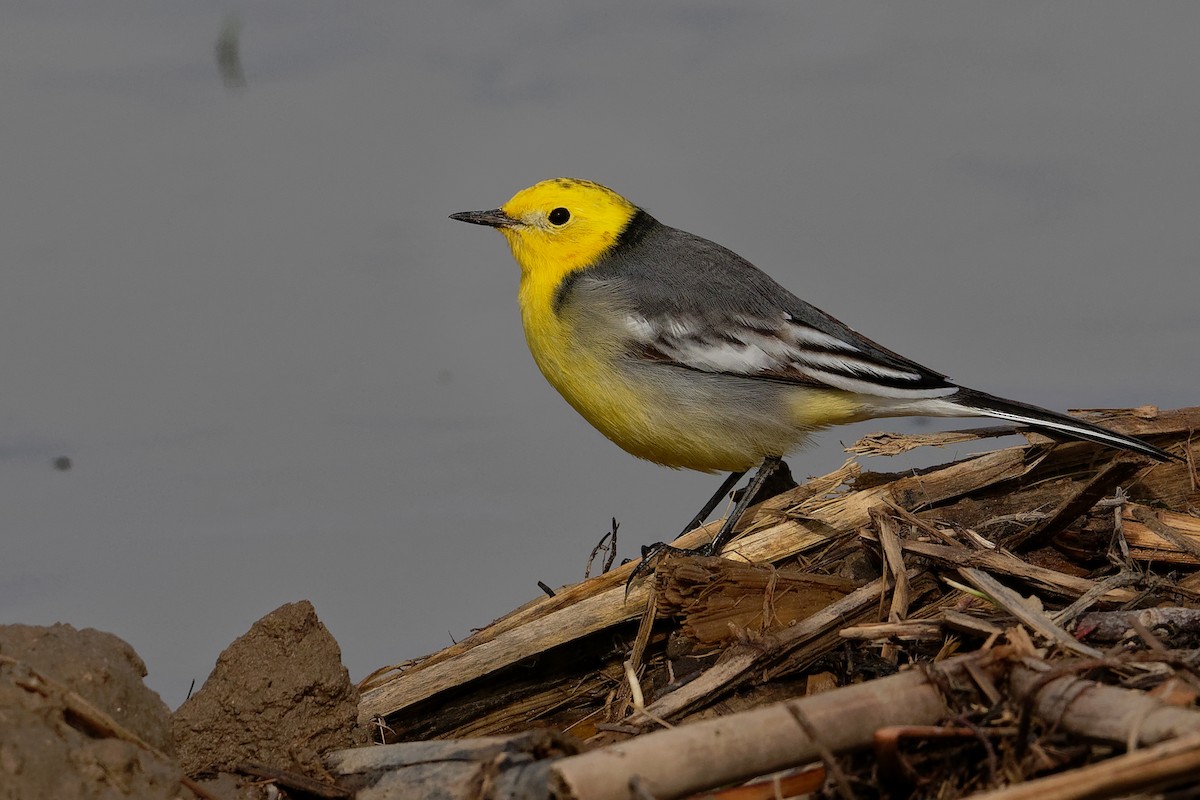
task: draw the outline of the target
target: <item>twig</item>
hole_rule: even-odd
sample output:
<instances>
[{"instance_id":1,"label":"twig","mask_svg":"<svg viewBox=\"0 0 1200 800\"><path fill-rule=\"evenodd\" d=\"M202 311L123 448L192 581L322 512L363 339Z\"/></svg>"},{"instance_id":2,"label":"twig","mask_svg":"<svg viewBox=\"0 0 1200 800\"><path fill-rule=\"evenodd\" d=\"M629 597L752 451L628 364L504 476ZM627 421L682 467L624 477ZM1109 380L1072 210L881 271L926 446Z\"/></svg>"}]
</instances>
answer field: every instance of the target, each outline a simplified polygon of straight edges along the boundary
<instances>
[{"instance_id":1,"label":"twig","mask_svg":"<svg viewBox=\"0 0 1200 800\"><path fill-rule=\"evenodd\" d=\"M893 520L879 509L873 509L871 516L876 521L879 533L881 547L889 570L896 580L887 621L894 622L902 621L907 614L910 598L910 590L900 541Z\"/></svg>"},{"instance_id":2,"label":"twig","mask_svg":"<svg viewBox=\"0 0 1200 800\"><path fill-rule=\"evenodd\" d=\"M877 507L870 510L871 517L876 524L881 549L883 556L883 575L885 580L891 573L894 583L890 608L886 618L888 622L899 622L908 608L909 590L901 547L892 519ZM880 657L894 664L897 662L899 650L896 645L886 641L880 649Z\"/></svg>"},{"instance_id":3,"label":"twig","mask_svg":"<svg viewBox=\"0 0 1200 800\"><path fill-rule=\"evenodd\" d=\"M657 583L652 583L648 595L645 610L640 620L638 630L628 659L623 662L623 667L626 683L613 702L618 714L623 716L626 700L631 703L635 711L634 716L641 715L666 727L671 726L655 715L646 711L644 699L638 677L638 673L642 666L642 660L650 638L656 614L658 594ZM621 696L627 693L627 699Z\"/></svg>"},{"instance_id":4,"label":"twig","mask_svg":"<svg viewBox=\"0 0 1200 800\"><path fill-rule=\"evenodd\" d=\"M352 797L353 793L349 790L313 779L303 774L277 768L254 762L242 762L236 765L236 771L245 774L267 779L274 783L320 798L330 798L334 800Z\"/></svg>"},{"instance_id":5,"label":"twig","mask_svg":"<svg viewBox=\"0 0 1200 800\"><path fill-rule=\"evenodd\" d=\"M1046 543L1067 525L1089 509L1114 487L1136 474L1144 465L1143 460L1119 456L1106 465L1081 487L1057 506L1047 517L1005 538L1001 543L1004 548L1016 551L1033 549Z\"/></svg>"},{"instance_id":6,"label":"twig","mask_svg":"<svg viewBox=\"0 0 1200 800\"><path fill-rule=\"evenodd\" d=\"M1114 514L1114 529L1113 542L1117 546L1122 563L1127 563L1131 561L1128 543L1123 531L1124 503L1126 496L1124 490L1119 486L1116 491L1116 498L1122 502L1114 505L1113 516Z\"/></svg>"},{"instance_id":7,"label":"twig","mask_svg":"<svg viewBox=\"0 0 1200 800\"><path fill-rule=\"evenodd\" d=\"M1180 607L1157 607L1137 610L1090 612L1081 616L1076 627L1077 633L1096 641L1109 643L1121 641L1130 629L1135 627L1135 621L1148 630L1168 629L1192 639L1200 635L1200 610Z\"/></svg>"},{"instance_id":8,"label":"twig","mask_svg":"<svg viewBox=\"0 0 1200 800\"><path fill-rule=\"evenodd\" d=\"M883 496L882 502L905 522L916 529L924 531L949 546L962 546L959 542L948 532L920 518L898 503L891 496Z\"/></svg>"},{"instance_id":9,"label":"twig","mask_svg":"<svg viewBox=\"0 0 1200 800\"><path fill-rule=\"evenodd\" d=\"M624 673L631 693L631 700L636 715L644 716L664 728L671 729L673 725L649 712L646 708L640 682L631 660L625 660L623 664Z\"/></svg>"},{"instance_id":10,"label":"twig","mask_svg":"<svg viewBox=\"0 0 1200 800\"><path fill-rule=\"evenodd\" d=\"M1127 665L1126 661L1101 658L1059 662L1055 665L1037 659L1025 658L1011 674L1010 684L1014 693L1023 700L1030 713L1021 715L1023 728L1032 714L1054 724L1066 732L1115 745L1125 746L1134 731L1137 735L1135 746L1149 746L1192 732L1200 732L1200 712L1187 708L1174 707L1139 690L1110 686L1077 677L1075 673L1086 672L1099 667L1120 668ZM1018 743L1025 740L1023 735L1018 735Z\"/></svg>"},{"instance_id":11,"label":"twig","mask_svg":"<svg viewBox=\"0 0 1200 800\"><path fill-rule=\"evenodd\" d=\"M903 546L905 550L943 564L959 567L977 567L997 574L1015 578L1030 584L1039 591L1067 597L1077 598L1097 586L1095 581L1069 575L1031 564L1005 551L973 551L960 547L952 548L923 542L905 541ZM1137 598L1136 593L1119 588L1110 590L1101 597L1106 602L1126 602Z\"/></svg>"},{"instance_id":12,"label":"twig","mask_svg":"<svg viewBox=\"0 0 1200 800\"><path fill-rule=\"evenodd\" d=\"M992 426L987 427L922 434L903 434L891 432L882 432L862 437L853 444L844 448L845 452L866 456L895 455L924 446L941 446L966 442L986 438L995 438L1009 436L1023 431L1016 426Z\"/></svg>"},{"instance_id":13,"label":"twig","mask_svg":"<svg viewBox=\"0 0 1200 800\"><path fill-rule=\"evenodd\" d=\"M841 797L845 800L856 800L850 781L832 752L822 740L821 733L807 716L798 702L785 702L785 707L808 737L819 754Z\"/></svg>"},{"instance_id":14,"label":"twig","mask_svg":"<svg viewBox=\"0 0 1200 800\"><path fill-rule=\"evenodd\" d=\"M1090 800L1100 800L1134 794L1144 796L1184 782L1192 783L1200 769L1200 733L1192 733L1157 745L1047 777L1031 780L1004 789L973 795L973 800Z\"/></svg>"},{"instance_id":15,"label":"twig","mask_svg":"<svg viewBox=\"0 0 1200 800\"><path fill-rule=\"evenodd\" d=\"M873 641L898 639L903 640L922 640L929 641L938 640L943 637L943 623L935 620L910 620L897 622L866 623L847 627L840 630L839 634L842 638L856 640Z\"/></svg>"},{"instance_id":16,"label":"twig","mask_svg":"<svg viewBox=\"0 0 1200 800\"><path fill-rule=\"evenodd\" d=\"M591 569L598 554L604 551L605 555L602 565L601 572L608 572L614 563L617 551L617 535L619 524L614 516L611 521L611 530L602 537L590 553L585 569L584 579L586 580L591 577Z\"/></svg>"},{"instance_id":17,"label":"twig","mask_svg":"<svg viewBox=\"0 0 1200 800\"><path fill-rule=\"evenodd\" d=\"M1103 654L1099 651L1081 643L1058 626L1043 612L1034 610L1021 596L981 570L968 567L959 569L960 574L977 589L984 592L999 606L1026 625L1065 649L1093 658L1102 658Z\"/></svg>"},{"instance_id":18,"label":"twig","mask_svg":"<svg viewBox=\"0 0 1200 800\"><path fill-rule=\"evenodd\" d=\"M1100 581L1071 604L1050 617L1054 623L1065 628L1071 624L1075 619L1114 590L1139 583L1142 577L1133 571L1123 571Z\"/></svg>"},{"instance_id":19,"label":"twig","mask_svg":"<svg viewBox=\"0 0 1200 800\"><path fill-rule=\"evenodd\" d=\"M1020 523L1024 525L1037 522L1044 519L1050 515L1046 512L1031 510L998 516L980 523L979 527L990 527L996 525L1012 522Z\"/></svg>"},{"instance_id":20,"label":"twig","mask_svg":"<svg viewBox=\"0 0 1200 800\"><path fill-rule=\"evenodd\" d=\"M1004 632L1003 628L988 620L980 618L951 609L944 609L941 613L942 622L948 628L978 636L985 637L998 636Z\"/></svg>"}]
</instances>

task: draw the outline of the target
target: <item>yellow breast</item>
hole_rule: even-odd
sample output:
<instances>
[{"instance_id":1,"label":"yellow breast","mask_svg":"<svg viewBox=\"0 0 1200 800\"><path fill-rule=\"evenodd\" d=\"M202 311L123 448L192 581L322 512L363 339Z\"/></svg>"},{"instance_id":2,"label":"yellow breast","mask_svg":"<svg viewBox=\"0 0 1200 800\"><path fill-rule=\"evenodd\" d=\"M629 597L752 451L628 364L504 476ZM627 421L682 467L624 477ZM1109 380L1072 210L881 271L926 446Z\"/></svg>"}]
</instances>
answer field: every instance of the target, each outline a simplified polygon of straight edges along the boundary
<instances>
[{"instance_id":1,"label":"yellow breast","mask_svg":"<svg viewBox=\"0 0 1200 800\"><path fill-rule=\"evenodd\" d=\"M567 307L557 314L553 309L553 287L542 285L535 279L523 279L520 294L523 321L529 349L544 376L578 413L600 432L630 454L665 466L710 472L745 470L760 462L764 445L752 436L738 435L722 408L708 403L681 404L679 393L652 382L623 363L626 338L618 327L603 324L604 315Z\"/></svg>"},{"instance_id":2,"label":"yellow breast","mask_svg":"<svg viewBox=\"0 0 1200 800\"><path fill-rule=\"evenodd\" d=\"M638 435L632 432L647 426L646 399L616 366L624 345L616 330L599 330L593 325L581 326L578 314L556 312L552 304L557 286L538 279L537 274L526 274L522 279L519 297L526 340L536 363L548 382L591 424L629 451Z\"/></svg>"}]
</instances>

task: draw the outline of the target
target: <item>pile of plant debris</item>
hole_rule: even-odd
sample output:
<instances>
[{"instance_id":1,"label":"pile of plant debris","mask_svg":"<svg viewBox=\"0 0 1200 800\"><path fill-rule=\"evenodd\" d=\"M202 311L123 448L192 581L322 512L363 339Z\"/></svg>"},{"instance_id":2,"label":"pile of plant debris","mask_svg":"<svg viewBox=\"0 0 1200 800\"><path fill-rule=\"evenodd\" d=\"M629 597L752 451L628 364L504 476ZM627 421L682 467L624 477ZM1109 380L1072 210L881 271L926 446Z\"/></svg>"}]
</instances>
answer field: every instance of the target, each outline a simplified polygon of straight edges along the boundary
<instances>
[{"instance_id":1,"label":"pile of plant debris","mask_svg":"<svg viewBox=\"0 0 1200 800\"><path fill-rule=\"evenodd\" d=\"M886 797L1101 797L1200 782L1200 572L1200 500L1193 433L1200 429L1200 407L1164 412L1150 408L1091 413L1090 420L1146 438L1184 459L1160 464L1086 443L1059 443L1028 433L1029 443L905 475L865 474L853 459L835 473L798 485L753 508L722 558L666 557L650 578L626 586L632 563L537 599L436 655L382 670L361 683L360 721L384 747L347 750L330 758L332 772L363 797L450 797L675 798L703 792L738 798L795 796ZM1012 433L1012 429L984 429L918 436L877 436L856 444L855 454L888 453ZM710 538L719 521L684 536L676 546L695 547Z\"/></svg>"}]
</instances>

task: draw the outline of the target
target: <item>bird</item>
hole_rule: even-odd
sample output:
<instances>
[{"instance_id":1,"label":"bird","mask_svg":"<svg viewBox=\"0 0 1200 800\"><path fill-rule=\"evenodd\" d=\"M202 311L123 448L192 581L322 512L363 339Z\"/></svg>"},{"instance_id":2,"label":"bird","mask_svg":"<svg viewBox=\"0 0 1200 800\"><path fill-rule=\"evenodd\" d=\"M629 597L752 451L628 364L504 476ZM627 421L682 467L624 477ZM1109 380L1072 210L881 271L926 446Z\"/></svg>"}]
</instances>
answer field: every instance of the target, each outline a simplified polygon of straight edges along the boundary
<instances>
[{"instance_id":1,"label":"bird","mask_svg":"<svg viewBox=\"0 0 1200 800\"><path fill-rule=\"evenodd\" d=\"M700 525L749 470L758 468L714 539L700 551L715 555L727 543L741 514L787 454L803 445L812 432L838 424L895 416L990 417L1023 424L1044 433L1102 444L1165 461L1179 458L1149 443L1058 412L974 390L879 344L803 300L736 253L705 238L668 226L608 187L583 179L553 178L523 189L498 208L450 214L453 220L496 228L503 234L520 269L518 300L527 344L542 375L585 420L629 454L669 467L730 474L683 532ZM643 547L643 567L652 549Z\"/></svg>"}]
</instances>

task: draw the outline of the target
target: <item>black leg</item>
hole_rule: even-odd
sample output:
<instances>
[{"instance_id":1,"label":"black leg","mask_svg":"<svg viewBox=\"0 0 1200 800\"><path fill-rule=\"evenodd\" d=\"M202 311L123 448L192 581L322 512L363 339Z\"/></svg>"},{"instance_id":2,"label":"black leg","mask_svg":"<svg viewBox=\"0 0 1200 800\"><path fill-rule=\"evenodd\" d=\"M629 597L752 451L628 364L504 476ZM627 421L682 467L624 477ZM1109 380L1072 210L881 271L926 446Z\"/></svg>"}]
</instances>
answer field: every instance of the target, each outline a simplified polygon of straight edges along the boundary
<instances>
[{"instance_id":1,"label":"black leg","mask_svg":"<svg viewBox=\"0 0 1200 800\"><path fill-rule=\"evenodd\" d=\"M626 583L626 595L631 584L638 578L651 571L658 557L666 553L674 553L680 555L691 554L695 552L672 547L662 542L641 547L641 560L631 573ZM680 535L687 533L703 523L744 475L745 471L731 473L724 481L720 487L699 512L684 528Z\"/></svg>"},{"instance_id":2,"label":"black leg","mask_svg":"<svg viewBox=\"0 0 1200 800\"><path fill-rule=\"evenodd\" d=\"M642 547L642 560L633 570L626 584L626 593L635 579L650 572L657 557L666 553L716 555L732 536L736 525L745 511L755 500L766 482L779 470L783 463L781 458L770 456L764 459L712 542L694 551L686 551L661 543ZM681 533L686 533L701 524L746 472L731 473L722 484L720 488Z\"/></svg>"},{"instance_id":3,"label":"black leg","mask_svg":"<svg viewBox=\"0 0 1200 800\"><path fill-rule=\"evenodd\" d=\"M703 550L704 555L717 555L732 536L735 526L744 512L754 501L765 483L779 468L782 462L780 458L771 456L766 457L751 480L715 538Z\"/></svg>"},{"instance_id":4,"label":"black leg","mask_svg":"<svg viewBox=\"0 0 1200 800\"><path fill-rule=\"evenodd\" d=\"M731 473L724 481L717 491L690 522L685 526L680 535L685 534L702 524L712 512L723 500L741 478L745 475L745 471Z\"/></svg>"}]
</instances>

